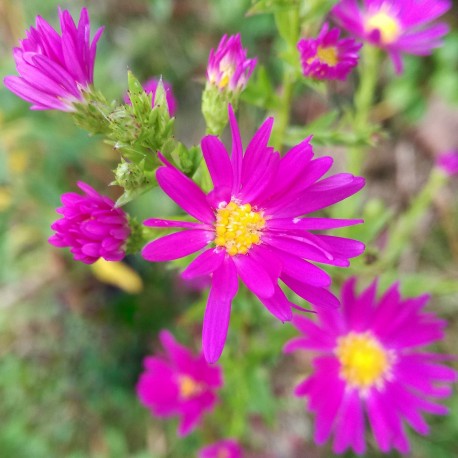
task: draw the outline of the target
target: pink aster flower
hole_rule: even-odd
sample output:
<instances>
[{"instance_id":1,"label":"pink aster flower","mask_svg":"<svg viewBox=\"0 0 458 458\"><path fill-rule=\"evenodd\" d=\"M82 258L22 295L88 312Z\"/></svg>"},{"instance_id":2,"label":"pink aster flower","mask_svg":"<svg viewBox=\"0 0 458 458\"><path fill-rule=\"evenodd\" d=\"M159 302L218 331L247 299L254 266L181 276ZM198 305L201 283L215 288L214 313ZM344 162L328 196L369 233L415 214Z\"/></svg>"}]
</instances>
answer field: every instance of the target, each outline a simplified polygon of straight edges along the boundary
<instances>
[{"instance_id":1,"label":"pink aster flower","mask_svg":"<svg viewBox=\"0 0 458 458\"><path fill-rule=\"evenodd\" d=\"M329 29L329 25L325 22L317 38L301 39L298 43L297 47L300 53L302 68L304 76L322 80L333 80L338 79L344 81L352 69L357 65L359 57L359 51L362 45L358 43L352 38L340 39L340 30L336 28Z\"/></svg>"},{"instance_id":2,"label":"pink aster flower","mask_svg":"<svg viewBox=\"0 0 458 458\"><path fill-rule=\"evenodd\" d=\"M357 0L342 0L333 8L332 13L337 22L355 36L387 51L392 59L397 73L401 73L403 67L400 53L405 53L417 55L429 55L433 49L442 46L442 38L448 31L448 26L443 23L432 25L427 24L443 14L451 8L451 2L447 0L363 0L361 8Z\"/></svg>"},{"instance_id":3,"label":"pink aster flower","mask_svg":"<svg viewBox=\"0 0 458 458\"><path fill-rule=\"evenodd\" d=\"M176 110L176 100L174 96L172 86L169 82L162 80L162 84L163 84L166 95L166 100L170 117L174 117ZM143 84L144 91L148 94L152 93L152 102L154 107L155 94L160 80L157 78L151 78ZM130 105L131 103L129 95L125 94L124 98L124 102Z\"/></svg>"},{"instance_id":4,"label":"pink aster flower","mask_svg":"<svg viewBox=\"0 0 458 458\"><path fill-rule=\"evenodd\" d=\"M213 409L217 401L216 390L222 386L223 382L221 369L217 365L209 366L202 353L195 357L187 348L177 343L171 333L167 331L161 331L159 335L160 340L167 354L166 358L157 356L145 357L144 362L145 370L140 377L137 386L137 393L141 403L149 409L153 415L160 417L180 416L180 422L178 433L181 436L187 435L196 427L204 413Z\"/></svg>"},{"instance_id":5,"label":"pink aster flower","mask_svg":"<svg viewBox=\"0 0 458 458\"><path fill-rule=\"evenodd\" d=\"M63 206L55 211L64 216L52 224L50 228L57 233L49 238L49 243L57 247L70 247L75 260L88 264L96 262L100 257L108 261L119 261L125 257L124 247L130 234L130 230L126 214L121 208L115 208L115 203L109 198L101 195L90 186L80 181L77 186L86 194L82 195L75 193L64 193L61 198Z\"/></svg>"},{"instance_id":6,"label":"pink aster flower","mask_svg":"<svg viewBox=\"0 0 458 458\"><path fill-rule=\"evenodd\" d=\"M449 177L458 175L458 151L452 151L443 153L438 156L436 160L436 164L446 175L451 176Z\"/></svg>"},{"instance_id":7,"label":"pink aster flower","mask_svg":"<svg viewBox=\"0 0 458 458\"><path fill-rule=\"evenodd\" d=\"M26 34L26 38L20 41L20 46L14 49L14 57L19 76L8 76L4 79L4 83L7 88L18 96L32 104L31 109L38 110L56 109L63 111L74 111L73 103L83 101L83 94L93 82L93 74L97 43L104 29L98 29L92 41L90 39L90 23L87 10L83 7L77 27L69 11L59 9L59 15L62 34L60 35L40 15L36 19L36 27L31 27Z\"/></svg>"},{"instance_id":8,"label":"pink aster flower","mask_svg":"<svg viewBox=\"0 0 458 458\"><path fill-rule=\"evenodd\" d=\"M408 453L409 445L404 428L405 422L422 435L428 434L429 428L423 417L424 413L443 415L447 413L447 409L435 401L451 394L450 384L457 379L457 373L441 363L447 356L426 352L421 346L443 339L446 322L437 318L435 314L422 311L429 299L428 295L401 300L398 284L392 285L380 299L376 299L377 282L371 285L358 296L354 293L356 279L352 278L345 283L342 290L342 309L323 312L318 310L319 323L303 317L294 317L293 324L304 336L295 338L287 343L284 350L288 352L299 350L317 350L323 354L314 361L315 373L296 387L295 395L309 397L309 410L315 413L315 427L314 440L321 445L334 434L334 453L342 453L350 447L358 454L364 454L366 447L364 436L366 415L380 451L387 452L393 447L403 453Z\"/></svg>"},{"instance_id":9,"label":"pink aster flower","mask_svg":"<svg viewBox=\"0 0 458 458\"><path fill-rule=\"evenodd\" d=\"M244 452L238 442L232 439L225 439L210 445L203 448L199 451L198 458L242 458Z\"/></svg>"},{"instance_id":10,"label":"pink aster flower","mask_svg":"<svg viewBox=\"0 0 458 458\"><path fill-rule=\"evenodd\" d=\"M332 160L329 156L313 160L313 151L308 139L294 147L283 157L267 145L273 125L273 118L267 119L257 132L243 154L239 129L232 109L229 105L229 116L233 143L231 156L217 136L208 135L201 141L202 151L214 185L213 190L206 194L192 181L161 156L164 166L157 170L157 182L167 195L199 222L194 222L148 219L143 224L153 227L185 229L150 242L143 248L142 255L146 260L156 262L177 259L205 249L181 274L188 279L212 274L212 283L203 323L203 348L207 361L216 362L223 349L228 329L232 298L237 294L238 276L276 318L282 321L292 320L292 307L298 307L289 301L278 284L279 279L300 296L314 305L328 307L338 306L339 302L327 289L331 282L330 276L309 261L348 267L349 259L362 253L364 245L357 241L320 234L312 234L312 230L324 230L359 223L361 220L340 220L325 218L304 218L300 216L325 208L354 194L364 186L364 178L342 173L319 180L331 168Z\"/></svg>"},{"instance_id":11,"label":"pink aster flower","mask_svg":"<svg viewBox=\"0 0 458 458\"><path fill-rule=\"evenodd\" d=\"M247 59L247 52L242 46L240 34L231 36L224 35L221 40L215 52L212 48L209 57L207 71L207 78L210 84L217 86L220 90L241 91L246 87L248 80L255 68L257 61L256 59Z\"/></svg>"}]
</instances>

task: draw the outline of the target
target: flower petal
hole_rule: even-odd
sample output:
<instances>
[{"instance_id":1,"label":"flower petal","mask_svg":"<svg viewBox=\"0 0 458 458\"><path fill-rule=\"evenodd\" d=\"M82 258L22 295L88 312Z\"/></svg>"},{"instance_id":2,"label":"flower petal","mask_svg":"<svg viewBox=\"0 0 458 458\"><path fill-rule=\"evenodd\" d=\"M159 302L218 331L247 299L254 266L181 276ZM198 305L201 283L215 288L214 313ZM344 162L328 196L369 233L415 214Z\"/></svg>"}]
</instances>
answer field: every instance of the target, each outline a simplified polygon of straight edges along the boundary
<instances>
[{"instance_id":1,"label":"flower petal","mask_svg":"<svg viewBox=\"0 0 458 458\"><path fill-rule=\"evenodd\" d=\"M226 339L229 324L232 298L236 295L238 287L237 272L233 261L231 257L227 256L221 265L213 274L212 281L212 285L206 307L203 323L202 342L204 354L207 362L212 363L216 362L219 358L223 350Z\"/></svg>"},{"instance_id":2,"label":"flower petal","mask_svg":"<svg viewBox=\"0 0 458 458\"><path fill-rule=\"evenodd\" d=\"M208 224L213 224L215 217L214 213L207 201L206 196L203 192L194 182L181 172L172 166L161 167L157 170L156 175L158 183L165 193L189 214L199 220Z\"/></svg>"},{"instance_id":3,"label":"flower petal","mask_svg":"<svg viewBox=\"0 0 458 458\"><path fill-rule=\"evenodd\" d=\"M214 239L214 233L209 231L201 230L186 230L181 232L170 234L155 240L147 244L142 251L142 256L147 260L153 262L169 261L183 257L195 252L203 248Z\"/></svg>"},{"instance_id":4,"label":"flower petal","mask_svg":"<svg viewBox=\"0 0 458 458\"><path fill-rule=\"evenodd\" d=\"M181 275L183 279L188 280L201 276L208 275L212 273L219 268L225 257L225 250L219 250L212 248L207 250L202 253L189 264L187 268L183 271Z\"/></svg>"}]
</instances>

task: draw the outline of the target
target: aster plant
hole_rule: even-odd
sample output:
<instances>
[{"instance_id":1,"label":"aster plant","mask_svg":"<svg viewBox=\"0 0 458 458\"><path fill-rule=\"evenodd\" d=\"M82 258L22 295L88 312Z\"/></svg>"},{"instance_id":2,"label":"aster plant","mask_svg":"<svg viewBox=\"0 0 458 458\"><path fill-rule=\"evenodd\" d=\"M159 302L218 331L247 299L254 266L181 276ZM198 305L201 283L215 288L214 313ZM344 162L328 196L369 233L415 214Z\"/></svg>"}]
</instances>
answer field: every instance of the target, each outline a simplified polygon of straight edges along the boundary
<instances>
[{"instance_id":1,"label":"aster plant","mask_svg":"<svg viewBox=\"0 0 458 458\"><path fill-rule=\"evenodd\" d=\"M176 342L172 334L165 330L160 332L159 338L166 352L166 356L149 356L144 359L144 370L139 379L137 386L137 393L142 404L149 409L154 416L161 417L180 416L178 434L182 436L186 435L196 428L203 415L213 409L218 399L215 392L223 385L222 371L217 365L209 366L201 352L196 357L185 347Z\"/></svg>"},{"instance_id":2,"label":"aster plant","mask_svg":"<svg viewBox=\"0 0 458 458\"><path fill-rule=\"evenodd\" d=\"M300 397L305 396L309 399L308 407L315 415L315 428L314 439L317 444L324 444L332 434L334 438L333 449L334 453L342 453L349 447L360 456L366 452L365 423L366 414L379 450L386 452L394 448L404 454L409 453L409 443L404 427L406 423L420 434L426 435L430 431L423 414L445 415L449 410L437 401L451 395L451 384L457 380L458 373L442 363L447 356L425 351L424 346L443 339L446 322L431 312L424 311L430 295L425 294L418 297L402 299L397 284L393 284L380 299L376 299L377 285L376 280L359 295L355 293L356 279L352 278L346 281L342 289L342 308L338 310L318 310L318 323L300 315L293 318L293 324L302 335L288 342L283 350L288 353L299 350L313 350L321 353L313 361L314 373L296 387L295 394Z\"/></svg>"},{"instance_id":3,"label":"aster plant","mask_svg":"<svg viewBox=\"0 0 458 458\"><path fill-rule=\"evenodd\" d=\"M357 0L341 0L332 10L332 15L339 25L349 31L352 35L388 52L393 61L397 74L403 71L402 54L411 54L423 56L431 54L432 50L441 46L443 37L448 31L448 26L444 23L429 24L447 12L451 7L452 3L448 0L363 0L360 6Z\"/></svg>"},{"instance_id":4,"label":"aster plant","mask_svg":"<svg viewBox=\"0 0 458 458\"><path fill-rule=\"evenodd\" d=\"M93 83L94 64L96 55L97 43L103 31L103 27L98 29L91 42L90 33L90 22L87 8L82 8L77 26L68 10L59 9L59 16L61 31L61 35L47 22L38 15L35 27L31 27L26 36L14 50L14 57L19 76L8 76L4 79L4 83L7 88L18 96L32 104L31 109L40 110L76 111L75 104L84 102L85 92L90 91Z\"/></svg>"},{"instance_id":5,"label":"aster plant","mask_svg":"<svg viewBox=\"0 0 458 458\"><path fill-rule=\"evenodd\" d=\"M220 356L227 336L232 300L238 291L238 276L272 314L281 321L291 321L294 306L277 283L281 280L302 298L319 307L337 307L339 302L327 289L331 282L329 275L309 261L344 267L349 265L349 259L363 253L364 245L359 241L310 232L361 223L361 220L337 220L325 218L301 218L306 214L325 208L354 194L364 186L364 179L347 174L337 174L320 180L333 164L330 156L313 160L313 151L308 139L292 148L282 158L268 144L273 122L272 118L267 119L256 133L244 153L237 123L233 111L229 107L229 116L232 134L232 152L230 156L218 137L206 136L202 141L202 151L215 187L207 194L181 172L163 158L164 166L157 170L157 181L164 192L199 222L147 219L144 224L150 227L168 228L176 227L184 230L155 240L147 244L142 251L142 256L149 261L157 262L174 260L205 249L182 273L186 279L212 274L212 284L203 321L203 351L208 362L216 362Z\"/></svg>"},{"instance_id":6,"label":"aster plant","mask_svg":"<svg viewBox=\"0 0 458 458\"><path fill-rule=\"evenodd\" d=\"M325 23L322 28L317 38L304 38L299 41L297 45L300 54L302 70L305 77L321 80L345 80L350 72L358 63L359 54L358 52L362 45L351 38L340 39L340 30L337 28L330 28L329 24Z\"/></svg>"},{"instance_id":7,"label":"aster plant","mask_svg":"<svg viewBox=\"0 0 458 458\"><path fill-rule=\"evenodd\" d=\"M429 298L423 291L429 288L434 294L457 290L455 278L410 272L409 297L403 300L395 283L378 300L376 281L360 294L355 293L356 278L365 283L376 275L384 285L406 275L402 256L411 249L424 254L414 235L435 203L444 204L443 193L458 169L455 151L439 155L422 187L397 210L378 199L376 186L363 193L366 155L387 133L379 121L387 116L383 88L395 76L382 68L379 48L390 54L398 74L402 71L404 54L427 55L442 44L448 25L436 21L452 6L450 0L343 0L337 1L253 0L249 14L273 14L275 30L245 26L242 33L224 34L216 47L201 55L202 40L189 56L201 56L193 71L184 74L196 76L186 89L200 87L203 122L196 119L186 137L201 141L187 147L175 131L175 124L186 126L186 109L177 113L174 87L163 79L180 73L174 67L143 84L129 69L124 100L109 101L93 84L96 50L103 28L98 29L92 37L88 10L83 7L78 18L59 8L60 34L40 16L13 53L18 75L5 77L5 86L36 109L70 112L75 123L108 145L103 156L115 178L104 183L118 186L116 202L107 196L100 182L92 187L79 180L80 192L63 193L49 242L57 248L69 248L75 260L89 265L100 280L118 286L136 278L138 288L167 288L168 282L143 282L135 271L157 273L148 262L166 263L182 278L172 279L174 294L153 294L148 311L156 327L147 330L149 339L165 325L193 343L202 339L202 350L195 354L176 341L169 329L157 333L164 350L143 358L143 370L137 349L130 355L138 381L136 391L139 402L157 419L178 419L178 437L194 435L180 442L165 421L147 426L148 434L158 432L170 455L206 458L240 458L245 454L274 455L275 450L261 450L252 437L253 416L267 427L280 417L285 404L278 401L277 372L284 382L290 371L278 371L281 348L297 329L302 335L287 342L284 351L309 350L321 352L313 361L313 373L297 386L295 395L309 398L308 409L315 419L315 443L323 446L332 436L334 453L366 453L369 428L380 451L410 453L406 424L424 436L430 432L424 414L446 415L447 409L439 400L448 397L458 374L443 363L451 357L425 351L424 346L444 338L445 321L424 310ZM310 438L292 433L290 444L307 444L295 454L309 454ZM149 195L157 201L143 225L137 220ZM93 155L90 167L71 168L68 172L89 175L95 170L92 163L103 155ZM115 313L127 304L117 291L109 291L105 297L116 297ZM228 123L233 145L227 149L221 138ZM134 327L139 309L135 308L128 325ZM177 205L179 214L170 217L173 208L167 198ZM160 308L162 296L167 297L167 312ZM335 296L336 286L344 284L341 297ZM26 184L36 187L32 170ZM249 47L262 44L258 57ZM134 340L143 343L144 326ZM338 150L338 161L326 155ZM249 140L244 148L240 129ZM109 281L117 268L118 281ZM0 208L2 204L4 183L0 188ZM342 29L329 25L333 19ZM354 69L357 77L347 78ZM143 194L145 201L134 203Z\"/></svg>"}]
</instances>

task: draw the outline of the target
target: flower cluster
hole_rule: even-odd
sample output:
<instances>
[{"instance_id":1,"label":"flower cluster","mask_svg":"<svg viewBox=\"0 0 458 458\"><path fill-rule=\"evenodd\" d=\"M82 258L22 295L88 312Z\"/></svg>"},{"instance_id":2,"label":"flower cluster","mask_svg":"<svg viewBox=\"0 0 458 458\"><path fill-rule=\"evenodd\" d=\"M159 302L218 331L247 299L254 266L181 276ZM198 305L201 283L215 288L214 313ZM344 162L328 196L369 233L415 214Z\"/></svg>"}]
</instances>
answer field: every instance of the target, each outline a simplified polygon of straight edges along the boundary
<instances>
[{"instance_id":1,"label":"flower cluster","mask_svg":"<svg viewBox=\"0 0 458 458\"><path fill-rule=\"evenodd\" d=\"M14 57L19 76L7 76L4 80L5 86L11 91L28 102L32 103L32 109L39 110L54 109L64 111L75 111L73 104L84 100L84 93L93 82L94 65L97 43L104 29L98 29L92 41L90 39L90 23L87 10L83 7L77 27L68 10L59 10L59 15L62 35L58 34L44 19L38 16L36 20L36 27L31 27L25 39L20 41L20 46L14 49Z\"/></svg>"},{"instance_id":2,"label":"flower cluster","mask_svg":"<svg viewBox=\"0 0 458 458\"><path fill-rule=\"evenodd\" d=\"M214 85L221 90L240 91L245 87L257 63L257 59L247 59L247 55L246 51L242 46L240 34L232 36L224 35L221 40L216 50L211 49L209 57L207 69L207 78L210 84Z\"/></svg>"},{"instance_id":3,"label":"flower cluster","mask_svg":"<svg viewBox=\"0 0 458 458\"><path fill-rule=\"evenodd\" d=\"M364 434L366 413L380 451L387 452L394 447L402 453L409 453L409 446L403 423L407 423L420 434L427 434L429 430L422 413L441 415L447 414L447 409L434 401L452 394L450 384L457 380L457 372L439 363L447 357L424 351L421 346L442 339L445 322L423 309L428 301L428 295L401 300L398 284L392 285L380 299L376 299L376 281L358 296L355 292L355 278L345 282L342 291L342 308L338 310L318 310L319 323L297 315L293 320L293 325L305 336L295 338L286 344L285 351L290 352L303 349L320 351L322 355L314 360L315 373L296 387L295 395L309 397L309 409L316 414L314 439L319 444L323 444L334 433L334 453L341 453L350 447L358 454L363 454L366 448Z\"/></svg>"},{"instance_id":4,"label":"flower cluster","mask_svg":"<svg viewBox=\"0 0 458 458\"><path fill-rule=\"evenodd\" d=\"M441 46L443 37L448 31L448 26L443 23L431 25L426 25L441 16L451 8L452 3L448 0L364 0L362 8L358 5L357 0L342 0L332 9L332 15L339 24L355 36L387 51L393 60L397 74L401 73L403 68L401 53L420 55L429 55L434 48Z\"/></svg>"},{"instance_id":5,"label":"flower cluster","mask_svg":"<svg viewBox=\"0 0 458 458\"><path fill-rule=\"evenodd\" d=\"M55 210L63 217L52 224L51 229L57 233L49 238L49 243L57 247L70 247L75 259L84 263L91 264L102 258L108 261L118 261L124 258L126 241L130 234L130 230L127 217L123 210L115 207L114 201L97 193L92 187L83 182L78 182L78 187L86 194L69 193L63 194L61 198L63 206Z\"/></svg>"},{"instance_id":6,"label":"flower cluster","mask_svg":"<svg viewBox=\"0 0 458 458\"><path fill-rule=\"evenodd\" d=\"M330 29L328 24L325 22L317 38L304 38L299 41L297 46L300 54L302 69L304 76L320 80L333 80L338 79L344 81L350 72L358 63L359 56L358 52L362 45L351 38L340 39L340 30L336 28Z\"/></svg>"},{"instance_id":7,"label":"flower cluster","mask_svg":"<svg viewBox=\"0 0 458 458\"><path fill-rule=\"evenodd\" d=\"M221 369L217 366L208 365L202 353L195 358L187 348L177 343L171 334L167 331L160 331L159 338L167 354L166 358L157 356L146 357L144 361L145 370L138 381L137 392L142 403L151 410L152 414L159 417L168 417L177 415L180 417L179 436L188 435L197 425L204 413L213 409L217 401L216 390L221 387L223 382Z\"/></svg>"},{"instance_id":8,"label":"flower cluster","mask_svg":"<svg viewBox=\"0 0 458 458\"><path fill-rule=\"evenodd\" d=\"M358 240L324 234L325 231L363 223L361 219L337 219L321 212L362 190L365 178L341 172L325 177L334 162L331 157L315 157L309 136L282 155L268 144L275 120L267 118L244 149L234 109L256 66L257 58L248 59L239 34L222 37L217 49L210 52L202 104L208 134L198 147L187 148L175 140L173 130L176 103L170 83L164 82L166 106L159 80L151 78L143 87L130 72L126 105L115 107L91 89L97 43L104 28L99 29L91 41L89 14L83 7L77 26L68 11L59 9L61 36L41 16L13 52L19 76L5 77L5 86L38 110L53 109L72 112L79 126L99 122L103 127L90 132L104 133L116 150L127 152L116 170L116 183L125 189L117 205L123 204L158 184L164 193L190 216L173 220L150 218L143 225L171 232L144 245L147 232L111 200L84 183L77 182L83 194L65 192L58 212L62 217L50 226L55 233L48 241L56 247L69 247L74 259L90 265L100 259L119 262L128 253L138 251L149 262L164 262L196 254L180 275L196 287L210 288L203 321L202 350L196 357L165 329L158 334L166 355L147 356L136 388L139 399L157 418L179 417L178 435L191 434L206 413L214 410L223 381L222 369L214 364L223 353L229 326L232 302L241 282L280 322L291 321L302 335L289 341L283 351L315 350L321 353L313 362L314 373L296 387L295 395L309 397L308 409L315 414L315 442L322 445L333 436L333 451L340 454L351 448L357 455L366 453L366 417L380 451L410 452L405 423L422 435L430 431L423 414L444 415L448 410L437 401L448 396L458 373L442 364L449 356L427 352L422 347L444 337L445 321L425 310L429 295L402 299L396 283L377 300L377 280L360 294L355 293L356 277L344 282L340 301L331 291L331 276L316 264L348 268L351 259L360 255L366 247ZM401 53L424 55L440 45L447 30L446 24L429 25L452 7L450 0L340 0L331 11L335 20L357 38L388 51L398 73L402 71ZM344 80L358 63L360 45L352 38L340 38L340 30L325 23L316 38L303 38L297 43L304 76L320 80ZM225 439L199 449L199 458L241 458L244 450L235 439ZM287 72L282 97L272 97L272 110L287 118L294 81L289 82ZM458 155L455 151L442 154L435 163L447 176L458 175ZM318 319L295 315L292 310L311 311L293 302L298 298L311 304ZM233 147L229 153L219 136L229 120ZM280 131L289 136L288 119L280 119ZM294 57L298 29L288 45ZM442 185L446 178L443 173L434 173ZM370 84L360 83L366 93ZM280 132L277 143L285 141Z\"/></svg>"}]
</instances>

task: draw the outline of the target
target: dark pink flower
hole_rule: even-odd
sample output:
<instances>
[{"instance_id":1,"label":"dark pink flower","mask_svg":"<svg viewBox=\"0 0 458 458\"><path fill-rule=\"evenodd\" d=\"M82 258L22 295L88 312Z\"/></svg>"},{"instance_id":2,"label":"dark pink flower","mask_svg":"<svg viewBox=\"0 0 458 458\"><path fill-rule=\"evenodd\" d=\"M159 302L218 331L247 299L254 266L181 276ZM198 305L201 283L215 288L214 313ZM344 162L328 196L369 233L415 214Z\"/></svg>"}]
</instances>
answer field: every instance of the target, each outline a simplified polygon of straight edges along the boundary
<instances>
[{"instance_id":1,"label":"dark pink flower","mask_svg":"<svg viewBox=\"0 0 458 458\"><path fill-rule=\"evenodd\" d=\"M215 188L206 194L191 180L161 156L164 166L159 168L156 175L159 186L181 207L199 222L148 219L143 224L153 227L185 229L150 242L143 248L142 255L146 260L156 262L174 260L205 249L181 274L187 279L211 275L212 284L203 321L203 350L208 362L215 362L219 358L224 346L228 329L232 300L238 291L238 276L276 318L282 321L292 320L292 305L278 284L279 279L300 296L318 307L337 307L339 302L328 290L331 280L329 275L309 261L347 267L350 259L362 253L365 245L358 241L310 232L316 230L320 231L360 223L362 220L338 220L318 217L304 218L300 216L325 208L354 194L364 186L364 179L344 173L321 179L334 162L329 156L313 160L313 151L308 138L282 156L267 145L273 125L273 118L267 119L257 132L244 153L239 130L232 108L228 107L232 133L233 145L231 156L217 136L208 135L200 143Z\"/></svg>"},{"instance_id":2,"label":"dark pink flower","mask_svg":"<svg viewBox=\"0 0 458 458\"><path fill-rule=\"evenodd\" d=\"M450 152L443 153L438 156L436 160L436 166L440 168L445 174L451 177L452 176L458 175L458 151L448 151Z\"/></svg>"},{"instance_id":3,"label":"dark pink flower","mask_svg":"<svg viewBox=\"0 0 458 458\"><path fill-rule=\"evenodd\" d=\"M233 439L225 439L212 444L207 446L203 448L199 451L198 458L242 458L243 454L242 447Z\"/></svg>"},{"instance_id":4,"label":"dark pink flower","mask_svg":"<svg viewBox=\"0 0 458 458\"><path fill-rule=\"evenodd\" d=\"M429 25L428 23L435 20L449 10L452 4L450 0L363 0L361 7L357 0L342 0L332 9L332 15L341 26L357 37L387 51L393 60L397 74L401 73L403 68L401 57L402 53L418 55L429 55L433 49L441 46L443 37L448 31L448 26L444 23Z\"/></svg>"},{"instance_id":5,"label":"dark pink flower","mask_svg":"<svg viewBox=\"0 0 458 458\"><path fill-rule=\"evenodd\" d=\"M36 19L36 27L31 27L26 34L26 38L20 41L20 46L14 49L14 57L19 76L8 76L4 79L4 83L7 88L18 96L32 104L31 109L38 110L56 109L63 111L74 111L73 103L83 101L83 93L93 82L94 65L97 43L104 29L98 29L91 43L90 37L90 23L87 10L83 7L77 27L69 11L59 9L59 16L62 34L60 36L40 15Z\"/></svg>"},{"instance_id":6,"label":"dark pink flower","mask_svg":"<svg viewBox=\"0 0 458 458\"><path fill-rule=\"evenodd\" d=\"M115 204L110 198L100 195L90 186L83 182L78 182L78 187L86 194L69 193L63 194L61 198L63 206L55 211L64 216L52 224L51 229L57 233L49 238L49 243L57 247L70 247L75 260L90 264L96 262L100 257L108 261L119 261L125 257L125 244L130 234L130 230L126 214L121 208L115 208Z\"/></svg>"},{"instance_id":7,"label":"dark pink flower","mask_svg":"<svg viewBox=\"0 0 458 458\"><path fill-rule=\"evenodd\" d=\"M195 357L187 348L177 343L171 333L167 331L160 331L159 338L167 354L166 357L152 356L144 358L145 371L141 375L137 385L137 393L140 400L155 416L167 418L176 415L180 416L180 422L178 433L181 436L187 435L196 427L204 413L213 409L218 399L214 392L223 385L222 372L218 365L209 366L202 353Z\"/></svg>"},{"instance_id":8,"label":"dark pink flower","mask_svg":"<svg viewBox=\"0 0 458 458\"><path fill-rule=\"evenodd\" d=\"M329 25L325 23L322 28L317 38L301 39L297 46L300 53L302 69L304 76L322 80L333 80L338 79L344 81L350 72L358 63L359 55L359 51L362 45L351 38L339 39L340 35L340 30L336 28L329 29Z\"/></svg>"},{"instance_id":9,"label":"dark pink flower","mask_svg":"<svg viewBox=\"0 0 458 458\"><path fill-rule=\"evenodd\" d=\"M175 97L174 97L172 85L168 82L162 79L162 83L166 94L166 100L170 117L174 116L176 112L176 105L177 105ZM152 103L154 107L154 104L156 91L160 80L157 78L151 78L143 84L144 91L148 94L152 93ZM124 97L124 102L130 105L131 103L128 93Z\"/></svg>"},{"instance_id":10,"label":"dark pink flower","mask_svg":"<svg viewBox=\"0 0 458 458\"><path fill-rule=\"evenodd\" d=\"M230 36L224 35L221 40L215 52L212 48L209 57L207 71L207 78L210 84L217 86L220 90L238 91L242 90L246 87L248 80L255 68L257 61L256 59L247 59L247 55L246 51L242 46L240 34Z\"/></svg>"},{"instance_id":11,"label":"dark pink flower","mask_svg":"<svg viewBox=\"0 0 458 458\"><path fill-rule=\"evenodd\" d=\"M358 296L355 292L356 279L352 278L345 283L342 290L342 308L338 310L318 310L319 321L315 322L304 317L294 317L293 324L304 336L294 338L285 345L285 352L300 350L315 350L323 353L314 360L315 373L297 386L295 392L296 396L309 396L309 410L315 413L315 443L322 445L334 434L334 453L342 453L350 447L358 454L365 454L365 417L367 417L379 449L385 453L394 447L402 453L409 453L409 444L404 428L405 422L420 434L427 435L430 429L423 417L424 413L444 415L448 409L435 401L451 394L450 384L457 379L457 372L440 363L449 357L427 352L421 346L443 339L445 323L434 314L423 310L429 299L428 295L401 300L398 284L392 285L380 299L376 298L377 282L373 283Z\"/></svg>"}]
</instances>

